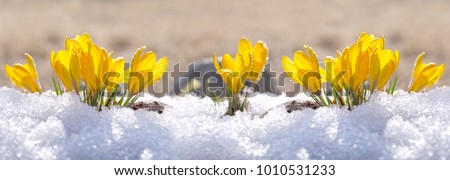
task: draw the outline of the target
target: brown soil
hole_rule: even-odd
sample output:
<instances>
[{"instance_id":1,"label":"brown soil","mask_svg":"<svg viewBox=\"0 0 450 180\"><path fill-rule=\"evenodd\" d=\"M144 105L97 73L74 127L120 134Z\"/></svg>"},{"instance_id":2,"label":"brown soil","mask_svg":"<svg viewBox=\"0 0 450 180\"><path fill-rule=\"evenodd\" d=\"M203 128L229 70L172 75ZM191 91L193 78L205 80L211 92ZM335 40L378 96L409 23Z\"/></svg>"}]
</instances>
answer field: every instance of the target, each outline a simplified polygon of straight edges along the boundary
<instances>
[{"instance_id":1,"label":"brown soil","mask_svg":"<svg viewBox=\"0 0 450 180\"><path fill-rule=\"evenodd\" d=\"M320 107L317 103L309 101L304 102L294 101L296 100L289 102L284 104L288 113L299 110L303 110L307 108L314 109L314 110Z\"/></svg>"},{"instance_id":2,"label":"brown soil","mask_svg":"<svg viewBox=\"0 0 450 180\"><path fill-rule=\"evenodd\" d=\"M310 101L302 102L294 100L295 101L290 101L285 103L279 106L283 106L285 107L287 112L290 113L294 111L296 111L303 110L307 108L314 109L314 110L320 107L317 103ZM264 117L269 111L273 109L272 107L271 109L270 109L264 113L260 115L259 114L260 118ZM279 107L278 105L277 107Z\"/></svg>"},{"instance_id":3,"label":"brown soil","mask_svg":"<svg viewBox=\"0 0 450 180\"><path fill-rule=\"evenodd\" d=\"M129 108L132 108L134 110L144 109L145 110L153 112L158 112L156 113L162 114L166 105L162 103L154 101L149 103L142 102L138 102L134 104Z\"/></svg>"}]
</instances>

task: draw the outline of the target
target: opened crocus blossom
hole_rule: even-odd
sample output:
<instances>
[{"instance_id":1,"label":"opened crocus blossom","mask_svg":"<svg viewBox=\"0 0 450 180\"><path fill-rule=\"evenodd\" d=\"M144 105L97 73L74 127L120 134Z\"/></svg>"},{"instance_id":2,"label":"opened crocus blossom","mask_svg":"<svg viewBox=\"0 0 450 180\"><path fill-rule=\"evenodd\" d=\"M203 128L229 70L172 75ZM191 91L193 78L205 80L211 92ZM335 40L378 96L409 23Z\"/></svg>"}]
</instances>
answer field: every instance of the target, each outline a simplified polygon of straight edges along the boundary
<instances>
[{"instance_id":1,"label":"opened crocus blossom","mask_svg":"<svg viewBox=\"0 0 450 180\"><path fill-rule=\"evenodd\" d=\"M361 89L364 82L368 79L370 71L369 69L371 60L371 56L377 51L384 49L384 38L376 38L373 34L369 35L367 33L363 32L358 39L357 42L348 48L345 48L342 54L341 69L345 71L344 80L346 85L353 91L357 91ZM373 72L377 72L376 68L374 68Z\"/></svg>"},{"instance_id":2,"label":"opened crocus blossom","mask_svg":"<svg viewBox=\"0 0 450 180\"><path fill-rule=\"evenodd\" d=\"M425 54L426 53L421 53L417 58L415 64L411 77L411 80L408 91L411 92L411 91L418 92L430 87L436 83L440 78L443 74L445 69L445 65L443 64L442 63L439 67L434 63L430 63L428 64L422 63L423 58Z\"/></svg>"},{"instance_id":3,"label":"opened crocus blossom","mask_svg":"<svg viewBox=\"0 0 450 180\"><path fill-rule=\"evenodd\" d=\"M230 54L223 55L221 61L220 65L218 61L215 52L212 57L214 66L217 72L225 83L227 87L227 91L226 95L229 97L228 102L228 109L226 113L228 115L234 115L235 112L239 110L242 111L246 108L248 91L245 93L245 97L243 101L241 101L239 95L248 78L252 82L256 83L259 79L264 68L265 64L267 58L268 50L266 46L262 41L258 41L253 47L251 42L245 38L242 38L238 45L238 51L235 56L235 60Z\"/></svg>"},{"instance_id":4,"label":"opened crocus blossom","mask_svg":"<svg viewBox=\"0 0 450 180\"><path fill-rule=\"evenodd\" d=\"M38 74L36 70L35 64L33 59L30 55L26 53L25 55L28 63L22 64L14 64L12 67L8 65L5 65L5 70L7 75L12 82L17 86L27 91L32 93L37 92L41 93L41 88L40 86Z\"/></svg>"},{"instance_id":5,"label":"opened crocus blossom","mask_svg":"<svg viewBox=\"0 0 450 180\"><path fill-rule=\"evenodd\" d=\"M246 80L248 76L247 69L248 71L248 66L245 65L244 60L241 54L236 54L236 58L234 60L229 54L225 54L222 58L220 66L217 60L216 55L214 52L213 58L213 62L218 74L219 74L225 83L228 88L230 89L233 94L238 94L243 87Z\"/></svg>"},{"instance_id":6,"label":"opened crocus blossom","mask_svg":"<svg viewBox=\"0 0 450 180\"><path fill-rule=\"evenodd\" d=\"M370 89L373 90L378 90L382 91L385 90L385 87L388 81L394 73L395 72L399 62L400 58L399 52L397 50L394 52L390 50L376 50L374 54L372 56L370 66Z\"/></svg>"},{"instance_id":7,"label":"opened crocus blossom","mask_svg":"<svg viewBox=\"0 0 450 180\"><path fill-rule=\"evenodd\" d=\"M292 80L302 85L305 89L314 94L319 95L321 94L321 77L319 69L318 60L316 55L312 48L308 46L305 46L308 52L308 55L302 51L297 51L294 53L293 62L289 57L285 56L282 57L282 65L284 69Z\"/></svg>"},{"instance_id":8,"label":"opened crocus blossom","mask_svg":"<svg viewBox=\"0 0 450 180\"><path fill-rule=\"evenodd\" d=\"M157 81L161 78L167 68L168 64L168 58L165 56L156 61L156 54L151 51L146 52L142 55L143 51L146 47L138 48L134 55L131 63L130 76L128 82L128 89L131 96L136 95L143 91L143 90Z\"/></svg>"},{"instance_id":9,"label":"opened crocus blossom","mask_svg":"<svg viewBox=\"0 0 450 180\"><path fill-rule=\"evenodd\" d=\"M248 79L253 82L257 82L259 79L261 75L261 73L264 68L268 54L268 49L265 43L261 41L258 41L253 47L249 40L245 38L242 38L239 43L238 46L238 52L242 57L244 61L245 66L249 68L249 69L245 71L250 73Z\"/></svg>"}]
</instances>

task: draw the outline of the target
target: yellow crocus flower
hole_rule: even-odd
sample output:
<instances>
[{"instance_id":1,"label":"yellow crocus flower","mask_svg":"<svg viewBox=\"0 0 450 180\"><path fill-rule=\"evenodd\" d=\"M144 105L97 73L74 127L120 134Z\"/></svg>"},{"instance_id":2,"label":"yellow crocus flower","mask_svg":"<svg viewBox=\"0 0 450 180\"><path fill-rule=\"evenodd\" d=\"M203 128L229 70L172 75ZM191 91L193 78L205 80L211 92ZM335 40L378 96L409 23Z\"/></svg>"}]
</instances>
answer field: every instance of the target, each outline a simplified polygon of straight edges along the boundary
<instances>
[{"instance_id":1,"label":"yellow crocus flower","mask_svg":"<svg viewBox=\"0 0 450 180\"><path fill-rule=\"evenodd\" d=\"M413 92L411 91L418 92L423 90L426 88L430 87L436 83L440 78L443 74L445 69L445 65L443 64L439 66L433 63L426 64L422 62L425 53L421 53L417 58L415 64L414 69L411 76L411 81L410 83L408 92Z\"/></svg>"},{"instance_id":2,"label":"yellow crocus flower","mask_svg":"<svg viewBox=\"0 0 450 180\"><path fill-rule=\"evenodd\" d=\"M32 93L37 92L41 93L41 88L40 86L38 74L36 70L35 64L33 59L29 54L25 53L26 58L28 63L22 64L14 64L14 66L5 65L5 70L7 75L12 82L17 86L27 91Z\"/></svg>"},{"instance_id":3,"label":"yellow crocus flower","mask_svg":"<svg viewBox=\"0 0 450 180\"><path fill-rule=\"evenodd\" d=\"M246 66L243 58L241 54L236 54L236 57L234 61L230 54L226 54L222 57L221 64L220 66L217 60L216 55L214 52L212 59L217 72L221 77L227 86L231 90L233 94L238 94L243 87L245 82L248 77L248 73L246 71Z\"/></svg>"},{"instance_id":4,"label":"yellow crocus flower","mask_svg":"<svg viewBox=\"0 0 450 180\"><path fill-rule=\"evenodd\" d=\"M294 81L302 85L306 89L310 92L315 94L320 95L321 91L321 77L317 57L315 53L311 47L305 46L308 52L308 55L301 51L296 51L294 54L294 60L292 61L289 57L285 56L282 57L282 65L285 71L290 78Z\"/></svg>"},{"instance_id":5,"label":"yellow crocus flower","mask_svg":"<svg viewBox=\"0 0 450 180\"><path fill-rule=\"evenodd\" d=\"M249 77L249 80L256 83L259 79L266 63L266 61L268 54L268 49L265 43L261 41L258 41L253 47L249 40L245 38L242 38L239 43L238 46L238 52L242 57L244 61L244 64L247 69L244 71L250 73L248 79ZM252 57L250 53L254 55Z\"/></svg>"},{"instance_id":6,"label":"yellow crocus flower","mask_svg":"<svg viewBox=\"0 0 450 180\"><path fill-rule=\"evenodd\" d=\"M63 51L59 51L55 54L54 50L51 52L50 59L51 66L58 77L62 82L67 92L68 91L72 91L74 90L78 92L80 89L81 74L80 63L79 59L76 54L65 50L61 50Z\"/></svg>"},{"instance_id":7,"label":"yellow crocus flower","mask_svg":"<svg viewBox=\"0 0 450 180\"><path fill-rule=\"evenodd\" d=\"M146 47L142 47L137 49L132 59L130 72L130 76L128 80L128 87L130 95L135 95L141 92L146 88L151 85L162 77L167 68L168 64L168 58L165 56L156 61L156 53L149 51L142 55L142 53L145 48Z\"/></svg>"},{"instance_id":8,"label":"yellow crocus flower","mask_svg":"<svg viewBox=\"0 0 450 180\"><path fill-rule=\"evenodd\" d=\"M397 67L399 62L400 56L398 51L393 52L390 50L377 50L373 56L372 57L370 63L370 76L369 74L370 80L370 89L373 90L379 90L383 91L385 88L386 84L391 77L395 71Z\"/></svg>"},{"instance_id":9,"label":"yellow crocus flower","mask_svg":"<svg viewBox=\"0 0 450 180\"><path fill-rule=\"evenodd\" d=\"M358 44L354 44L349 48L345 48L343 54L342 52L341 70L345 72L344 79L344 83L350 88L354 91L359 90L367 79L369 74L369 66L370 58L369 54L362 51L363 50Z\"/></svg>"}]
</instances>

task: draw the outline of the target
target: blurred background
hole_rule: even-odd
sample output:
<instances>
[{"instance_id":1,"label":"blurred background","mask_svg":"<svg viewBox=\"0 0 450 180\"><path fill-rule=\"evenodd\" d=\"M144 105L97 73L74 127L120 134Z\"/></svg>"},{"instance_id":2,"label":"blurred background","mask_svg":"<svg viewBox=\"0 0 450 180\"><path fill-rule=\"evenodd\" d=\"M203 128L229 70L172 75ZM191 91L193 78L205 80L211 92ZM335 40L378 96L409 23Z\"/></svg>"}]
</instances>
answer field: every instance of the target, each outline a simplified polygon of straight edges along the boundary
<instances>
[{"instance_id":1,"label":"blurred background","mask_svg":"<svg viewBox=\"0 0 450 180\"><path fill-rule=\"evenodd\" d=\"M295 50L302 50L305 44L312 46L320 58L335 55L336 50L341 50L355 41L362 31L385 37L387 48L400 50L401 60L398 70L400 87L407 88L415 59L420 52L426 52L425 61L450 64L450 1L446 0L367 0L363 1L349 0L344 1L332 0L281 0L273 1L247 0L156 0L150 1L136 0L0 0L0 60L1 64L0 85L13 86L4 72L4 64L25 63L24 53L28 52L35 58L42 85L45 89L50 89L52 71L49 62L50 51L63 49L65 38L88 32L96 43L119 56L125 57L129 62L136 48L146 45L148 49L156 52L158 57L168 56L170 62L168 71L172 71L174 64L179 63L182 70L186 70L189 63L209 57L215 52L220 55L227 53L234 54L237 50L237 44L240 38L247 36L253 43L260 39L267 43L272 71L283 72L280 61L283 54L292 57ZM448 69L439 84L450 85L450 73Z\"/></svg>"}]
</instances>

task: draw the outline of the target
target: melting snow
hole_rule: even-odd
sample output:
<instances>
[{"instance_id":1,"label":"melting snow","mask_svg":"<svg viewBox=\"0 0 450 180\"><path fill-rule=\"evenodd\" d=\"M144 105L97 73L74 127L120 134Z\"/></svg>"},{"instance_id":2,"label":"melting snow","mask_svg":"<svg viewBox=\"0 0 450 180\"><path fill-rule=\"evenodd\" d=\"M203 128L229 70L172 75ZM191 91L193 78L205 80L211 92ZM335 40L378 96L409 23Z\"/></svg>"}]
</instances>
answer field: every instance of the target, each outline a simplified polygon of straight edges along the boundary
<instances>
[{"instance_id":1,"label":"melting snow","mask_svg":"<svg viewBox=\"0 0 450 180\"><path fill-rule=\"evenodd\" d=\"M428 92L410 94L399 90L393 97L383 93L374 94L368 102L350 111L336 107L325 107L314 110L309 109L288 114L281 104L290 100L309 100L304 94L296 97L258 95L249 99L251 104L247 112L239 113L235 116L222 116L226 108L226 103L215 104L208 98L201 99L193 96L156 98L146 95L139 101L149 101L156 100L169 105L162 114L140 110L136 111L126 108L114 108L100 112L80 102L76 95L68 93L58 97L47 91L41 95L24 93L4 87L0 89L0 159L450 159L450 87L437 88Z\"/></svg>"}]
</instances>

